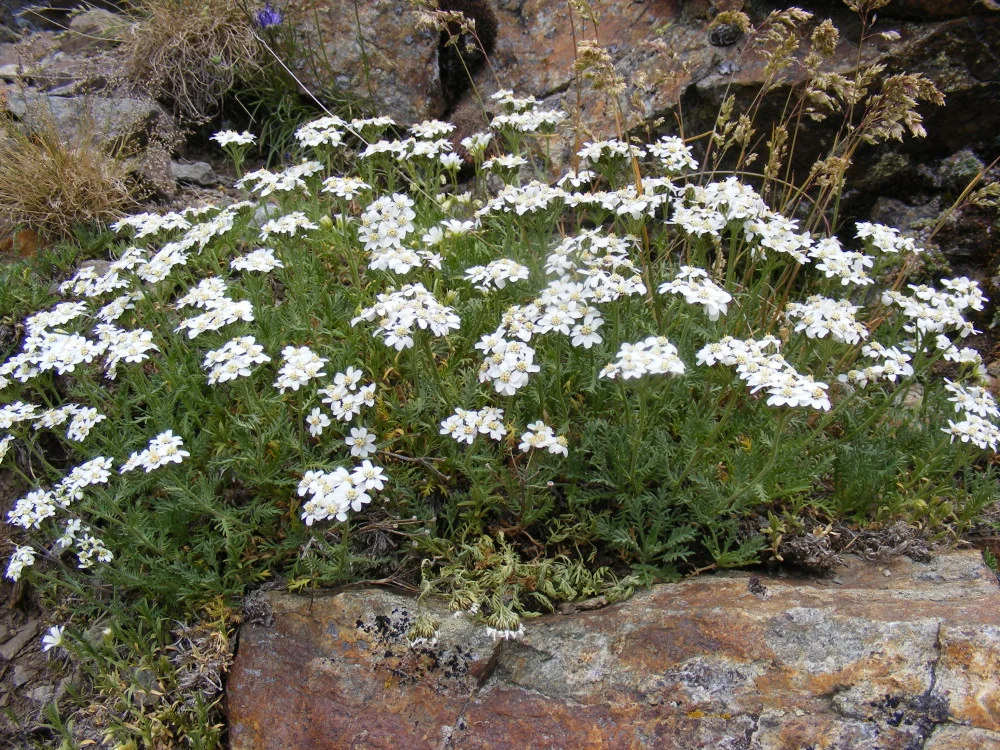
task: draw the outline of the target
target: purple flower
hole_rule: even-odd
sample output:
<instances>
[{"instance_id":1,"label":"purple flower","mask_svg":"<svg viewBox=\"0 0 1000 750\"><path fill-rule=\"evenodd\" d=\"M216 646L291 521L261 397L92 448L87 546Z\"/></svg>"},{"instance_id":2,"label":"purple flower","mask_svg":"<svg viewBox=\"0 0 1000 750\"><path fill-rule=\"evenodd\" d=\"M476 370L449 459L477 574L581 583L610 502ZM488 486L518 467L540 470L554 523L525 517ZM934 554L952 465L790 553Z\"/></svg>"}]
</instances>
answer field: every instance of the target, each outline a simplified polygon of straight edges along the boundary
<instances>
[{"instance_id":1,"label":"purple flower","mask_svg":"<svg viewBox=\"0 0 1000 750\"><path fill-rule=\"evenodd\" d=\"M258 26L264 28L276 25L281 24L283 20L283 14L278 10L272 7L270 2L266 2L263 9L257 12L255 19Z\"/></svg>"}]
</instances>

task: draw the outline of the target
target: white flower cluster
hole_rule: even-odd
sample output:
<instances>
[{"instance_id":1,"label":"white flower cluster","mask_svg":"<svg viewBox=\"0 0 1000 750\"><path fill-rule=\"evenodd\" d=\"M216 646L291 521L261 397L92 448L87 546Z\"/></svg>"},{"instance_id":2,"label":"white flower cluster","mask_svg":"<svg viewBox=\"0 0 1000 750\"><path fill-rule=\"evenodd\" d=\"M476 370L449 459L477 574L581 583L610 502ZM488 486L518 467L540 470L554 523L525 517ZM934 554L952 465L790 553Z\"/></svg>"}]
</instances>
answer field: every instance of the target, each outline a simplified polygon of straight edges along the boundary
<instances>
[{"instance_id":1,"label":"white flower cluster","mask_svg":"<svg viewBox=\"0 0 1000 750\"><path fill-rule=\"evenodd\" d=\"M313 223L303 212L293 212L270 220L261 227L260 238L264 242L273 234L283 234L291 237L296 235L299 229L308 230L314 230L319 228L317 224Z\"/></svg>"},{"instance_id":2,"label":"white flower cluster","mask_svg":"<svg viewBox=\"0 0 1000 750\"><path fill-rule=\"evenodd\" d=\"M497 393L504 395L513 395L528 383L529 375L540 370L539 366L534 363L535 349L520 341L508 341L496 334L483 337L476 347L484 352L485 359L479 369L479 382L492 382Z\"/></svg>"},{"instance_id":3,"label":"white flower cluster","mask_svg":"<svg viewBox=\"0 0 1000 750\"><path fill-rule=\"evenodd\" d=\"M262 346L256 343L255 337L251 336L234 338L218 349L209 351L204 358L203 367L209 371L208 382L213 385L234 380L240 377L250 377L253 365L268 362L272 359L265 354Z\"/></svg>"},{"instance_id":4,"label":"white flower cluster","mask_svg":"<svg viewBox=\"0 0 1000 750\"><path fill-rule=\"evenodd\" d=\"M334 417L339 421L348 422L361 413L362 407L374 407L374 397L376 385L372 383L359 387L363 374L361 370L353 367L349 367L343 372L335 374L333 385L319 390L323 397L322 401L329 406Z\"/></svg>"},{"instance_id":5,"label":"white flower cluster","mask_svg":"<svg viewBox=\"0 0 1000 750\"><path fill-rule=\"evenodd\" d=\"M36 418L38 409L36 405L19 401L13 403L0 406L0 429L9 429L15 424L27 421L32 421Z\"/></svg>"},{"instance_id":6,"label":"white flower cluster","mask_svg":"<svg viewBox=\"0 0 1000 750\"><path fill-rule=\"evenodd\" d=\"M725 315L729 304L733 299L731 295L712 281L704 269L690 266L682 265L673 281L662 284L657 291L661 293L682 294L688 304L701 304L710 321L717 321L721 315Z\"/></svg>"},{"instance_id":7,"label":"white flower cluster","mask_svg":"<svg viewBox=\"0 0 1000 750\"><path fill-rule=\"evenodd\" d=\"M96 408L76 405L66 433L68 439L78 442L84 441L89 435L95 425L105 420L106 416L100 413Z\"/></svg>"},{"instance_id":8,"label":"white flower cluster","mask_svg":"<svg viewBox=\"0 0 1000 750\"><path fill-rule=\"evenodd\" d=\"M11 557L5 575L5 577L13 581L19 581L24 569L33 565L35 561L36 553L34 549L29 546L23 546L17 545Z\"/></svg>"},{"instance_id":9,"label":"white flower cluster","mask_svg":"<svg viewBox=\"0 0 1000 750\"><path fill-rule=\"evenodd\" d=\"M489 436L493 440L501 440L508 434L503 422L504 416L503 408L486 407L479 410L468 410L456 408L454 413L440 424L440 434L449 436L459 442L464 442L471 445L476 436L480 434Z\"/></svg>"},{"instance_id":10,"label":"white flower cluster","mask_svg":"<svg viewBox=\"0 0 1000 750\"><path fill-rule=\"evenodd\" d=\"M382 338L385 344L399 351L413 346L413 335L415 326L421 329L430 329L435 336L445 336L449 331L460 327L461 321L451 308L440 303L420 282L413 284L407 284L397 291L378 295L376 304L363 310L351 322L352 327L362 321L378 321L374 334Z\"/></svg>"},{"instance_id":11,"label":"white flower cluster","mask_svg":"<svg viewBox=\"0 0 1000 750\"><path fill-rule=\"evenodd\" d=\"M276 192L289 192L307 189L305 179L323 170L323 166L321 162L305 160L276 173L263 168L247 174L235 184L240 189L249 186L252 192L258 193L260 197L266 197Z\"/></svg>"},{"instance_id":12,"label":"white flower cluster","mask_svg":"<svg viewBox=\"0 0 1000 750\"><path fill-rule=\"evenodd\" d=\"M295 133L295 138L304 146L315 147L323 145L334 147L340 146L343 142L345 128L347 123L339 117L332 115L312 121L301 126Z\"/></svg>"},{"instance_id":13,"label":"white flower cluster","mask_svg":"<svg viewBox=\"0 0 1000 750\"><path fill-rule=\"evenodd\" d=\"M149 260L136 268L136 275L148 284L155 284L167 278L174 267L187 265L189 257L179 242L169 242Z\"/></svg>"},{"instance_id":14,"label":"white flower cluster","mask_svg":"<svg viewBox=\"0 0 1000 750\"><path fill-rule=\"evenodd\" d=\"M113 465L111 459L99 456L75 467L49 490L39 488L31 491L17 501L14 507L8 514L8 520L13 524L22 528L39 528L43 521L55 515L57 508L67 508L75 500L82 499L84 489L89 486L108 483Z\"/></svg>"},{"instance_id":15,"label":"white flower cluster","mask_svg":"<svg viewBox=\"0 0 1000 750\"><path fill-rule=\"evenodd\" d=\"M74 276L60 285L59 290L61 294L90 298L99 297L119 289L129 286L130 282L122 273L131 270L137 265L144 263L144 251L137 248L128 248L121 258L111 263L105 273L99 274L96 266L91 265L80 268Z\"/></svg>"},{"instance_id":16,"label":"white flower cluster","mask_svg":"<svg viewBox=\"0 0 1000 750\"><path fill-rule=\"evenodd\" d=\"M95 317L99 320L105 323L111 323L118 320L128 310L135 309L135 302L142 298L142 293L134 291L119 296L104 306L97 312Z\"/></svg>"},{"instance_id":17,"label":"white flower cluster","mask_svg":"<svg viewBox=\"0 0 1000 750\"><path fill-rule=\"evenodd\" d=\"M546 449L550 453L568 456L568 442L565 436L557 436L552 428L540 420L527 425L527 431L521 435L521 442L518 449L525 452L534 449Z\"/></svg>"},{"instance_id":18,"label":"white flower cluster","mask_svg":"<svg viewBox=\"0 0 1000 750\"><path fill-rule=\"evenodd\" d=\"M277 268L283 268L284 266L281 260L275 256L275 252L273 248L258 248L244 255L234 259L230 263L230 267L235 270L259 272L266 273Z\"/></svg>"},{"instance_id":19,"label":"white flower cluster","mask_svg":"<svg viewBox=\"0 0 1000 750\"><path fill-rule=\"evenodd\" d=\"M855 319L855 313L861 308L844 299L836 300L817 295L812 295L807 298L805 303L789 303L785 310L786 318L790 323L794 322L796 332L804 331L808 338L824 338L829 334L834 340L853 345L868 337L867 328Z\"/></svg>"},{"instance_id":20,"label":"white flower cluster","mask_svg":"<svg viewBox=\"0 0 1000 750\"><path fill-rule=\"evenodd\" d=\"M963 337L976 333L972 323L966 320L962 313L967 309L981 311L986 300L976 282L964 277L952 278L940 282L949 291L943 292L926 285L909 285L912 296L890 290L883 291L882 304L898 306L909 321L904 327L905 332L918 335L937 334L947 331L957 331Z\"/></svg>"},{"instance_id":21,"label":"white flower cluster","mask_svg":"<svg viewBox=\"0 0 1000 750\"><path fill-rule=\"evenodd\" d=\"M345 200L352 200L363 192L370 190L372 186L359 178L351 177L333 176L324 180L322 190L322 192L330 193Z\"/></svg>"},{"instance_id":22,"label":"white flower cluster","mask_svg":"<svg viewBox=\"0 0 1000 750\"><path fill-rule=\"evenodd\" d=\"M674 136L665 136L655 142L647 145L650 154L657 158L667 173L672 174L678 174L688 171L692 171L698 168L698 163L694 158L690 149L681 138Z\"/></svg>"},{"instance_id":23,"label":"white flower cluster","mask_svg":"<svg viewBox=\"0 0 1000 750\"><path fill-rule=\"evenodd\" d=\"M311 496L303 505L301 518L307 525L311 525L315 522L334 519L345 522L349 509L359 513L363 506L371 502L373 493L382 490L387 478L382 468L373 464L368 460L364 461L350 472L340 466L331 472L325 472L313 470L305 472L298 486L298 496Z\"/></svg>"},{"instance_id":24,"label":"white flower cluster","mask_svg":"<svg viewBox=\"0 0 1000 750\"><path fill-rule=\"evenodd\" d=\"M247 300L236 301L224 296L218 296L213 299L207 298L207 292L198 303L199 307L203 305L206 311L199 315L183 320L175 330L179 332L186 329L188 337L192 339L207 331L215 331L229 324L239 321L252 322L254 318L252 303Z\"/></svg>"},{"instance_id":25,"label":"white flower cluster","mask_svg":"<svg viewBox=\"0 0 1000 750\"><path fill-rule=\"evenodd\" d=\"M14 435L4 435L0 440L0 463L5 458L14 440Z\"/></svg>"},{"instance_id":26,"label":"white flower cluster","mask_svg":"<svg viewBox=\"0 0 1000 750\"><path fill-rule=\"evenodd\" d=\"M403 240L414 231L413 219L416 217L413 200L403 193L381 197L368 206L360 218L358 238L372 255L368 266L374 270L389 270L403 275L413 268L426 265L441 269L441 256L433 252L403 248Z\"/></svg>"},{"instance_id":27,"label":"white flower cluster","mask_svg":"<svg viewBox=\"0 0 1000 750\"><path fill-rule=\"evenodd\" d=\"M206 310L227 295L228 287L224 279L217 277L209 277L202 280L186 294L176 300L175 305L178 309L191 306Z\"/></svg>"},{"instance_id":28,"label":"white flower cluster","mask_svg":"<svg viewBox=\"0 0 1000 750\"><path fill-rule=\"evenodd\" d=\"M764 389L768 395L767 404L773 406L808 406L815 409L829 410L831 406L827 393L829 385L814 380L811 376L798 373L778 352L767 354L766 349L773 347L776 351L780 346L780 340L772 336L757 340L740 340L727 335L722 340L708 344L697 353L696 361L700 364L713 365L717 363L736 367L738 375L747 385L753 394Z\"/></svg>"},{"instance_id":29,"label":"white flower cluster","mask_svg":"<svg viewBox=\"0 0 1000 750\"><path fill-rule=\"evenodd\" d=\"M490 291L491 287L495 289L503 289L508 284L529 278L529 268L512 260L504 258L491 262L485 266L474 266L467 269L465 273L465 279L471 281L477 290L484 292Z\"/></svg>"},{"instance_id":30,"label":"white flower cluster","mask_svg":"<svg viewBox=\"0 0 1000 750\"><path fill-rule=\"evenodd\" d=\"M88 527L83 527L78 530L79 535L69 538L70 543L75 542L78 548L78 568L87 569L93 566L95 560L104 563L110 563L113 559L113 555L102 540L92 535ZM59 539L61 543L64 538Z\"/></svg>"},{"instance_id":31,"label":"white flower cluster","mask_svg":"<svg viewBox=\"0 0 1000 750\"><path fill-rule=\"evenodd\" d=\"M119 469L121 475L141 467L147 473L170 463L182 463L183 459L190 456L189 452L183 449L182 437L173 435L172 430L168 430L151 439L146 449L139 452L133 452L129 458Z\"/></svg>"},{"instance_id":32,"label":"white flower cluster","mask_svg":"<svg viewBox=\"0 0 1000 750\"><path fill-rule=\"evenodd\" d=\"M210 138L223 147L232 144L243 146L248 145L252 145L256 140L256 136L248 131L238 132L229 130L216 133Z\"/></svg>"},{"instance_id":33,"label":"white flower cluster","mask_svg":"<svg viewBox=\"0 0 1000 750\"><path fill-rule=\"evenodd\" d=\"M386 129L395 125L395 121L390 117L386 116L375 116L366 118L356 118L350 121L350 128L357 133L364 133L368 135L381 133Z\"/></svg>"},{"instance_id":34,"label":"white flower cluster","mask_svg":"<svg viewBox=\"0 0 1000 750\"><path fill-rule=\"evenodd\" d=\"M578 157L585 162L594 165L600 163L603 159L626 158L630 157L641 158L646 155L645 150L637 146L623 142L617 139L610 139L605 141L585 142L582 147L577 153Z\"/></svg>"},{"instance_id":35,"label":"white flower cluster","mask_svg":"<svg viewBox=\"0 0 1000 750\"><path fill-rule=\"evenodd\" d=\"M192 226L176 244L182 249L189 249L197 245L202 251L213 238L222 236L232 230L235 224L235 216L238 209L247 205L245 202L228 207L214 217Z\"/></svg>"},{"instance_id":36,"label":"white flower cluster","mask_svg":"<svg viewBox=\"0 0 1000 750\"><path fill-rule=\"evenodd\" d=\"M512 154L504 154L500 156L490 158L483 163L483 167L486 171L498 173L516 172L522 166L528 164L527 158Z\"/></svg>"},{"instance_id":37,"label":"white flower cluster","mask_svg":"<svg viewBox=\"0 0 1000 750\"><path fill-rule=\"evenodd\" d=\"M648 374L683 374L686 368L679 356L676 347L670 343L666 337L658 336L651 336L635 344L623 343L618 352L616 361L605 366L600 373L600 377L615 379L620 375L623 380L641 377Z\"/></svg>"},{"instance_id":38,"label":"white flower cluster","mask_svg":"<svg viewBox=\"0 0 1000 750\"><path fill-rule=\"evenodd\" d=\"M481 159L493 138L493 134L488 132L478 132L461 139L460 144L468 153L470 156Z\"/></svg>"},{"instance_id":39,"label":"white flower cluster","mask_svg":"<svg viewBox=\"0 0 1000 750\"><path fill-rule=\"evenodd\" d=\"M762 258L766 257L765 249L789 255L798 263L805 264L809 261L807 254L813 242L812 238L807 232L797 233L798 224L797 220L788 218L777 212L766 210L758 217L745 222L744 229L746 237L757 242L752 251L755 257Z\"/></svg>"},{"instance_id":40,"label":"white flower cluster","mask_svg":"<svg viewBox=\"0 0 1000 750\"><path fill-rule=\"evenodd\" d=\"M111 324L99 324L95 329L105 353L105 372L107 377L112 380L116 379L118 364L122 361L129 363L139 363L149 358L148 351L159 351L159 347L152 342L153 332L143 329L127 330L119 328Z\"/></svg>"},{"instance_id":41,"label":"white flower cluster","mask_svg":"<svg viewBox=\"0 0 1000 750\"><path fill-rule=\"evenodd\" d=\"M128 228L133 229L136 240L144 237L175 229L186 229L192 226L184 213L169 212L165 214L157 214L144 212L126 217L116 222L111 225L112 230L119 233Z\"/></svg>"},{"instance_id":42,"label":"white flower cluster","mask_svg":"<svg viewBox=\"0 0 1000 750\"><path fill-rule=\"evenodd\" d=\"M844 250L836 237L819 238L809 249L809 256L814 262L814 267L825 274L825 278L838 278L843 286L854 284L860 286L873 284L874 280L867 275L867 269L872 268L874 261L872 257L859 252Z\"/></svg>"},{"instance_id":43,"label":"white flower cluster","mask_svg":"<svg viewBox=\"0 0 1000 750\"><path fill-rule=\"evenodd\" d=\"M481 209L475 213L477 218L485 217L491 214L512 212L518 216L544 211L550 207L556 201L561 201L567 194L561 189L552 187L535 179L523 186L507 185Z\"/></svg>"},{"instance_id":44,"label":"white flower cluster","mask_svg":"<svg viewBox=\"0 0 1000 750\"><path fill-rule=\"evenodd\" d=\"M102 343L96 343L79 334L72 334L43 331L26 337L20 354L9 359L0 369L0 378L9 374L21 382L25 382L39 373L54 370L60 375L74 371L78 365L92 362L106 350Z\"/></svg>"},{"instance_id":45,"label":"white flower cluster","mask_svg":"<svg viewBox=\"0 0 1000 750\"><path fill-rule=\"evenodd\" d=\"M521 133L550 132L557 126L567 119L568 114L560 110L541 110L533 108L520 111L500 114L491 119L490 128L499 131L508 130Z\"/></svg>"},{"instance_id":46,"label":"white flower cluster","mask_svg":"<svg viewBox=\"0 0 1000 750\"><path fill-rule=\"evenodd\" d=\"M570 169L556 182L557 186L565 191L569 188L578 189L594 180L597 174L589 169L580 168L579 170Z\"/></svg>"},{"instance_id":47,"label":"white flower cluster","mask_svg":"<svg viewBox=\"0 0 1000 750\"><path fill-rule=\"evenodd\" d=\"M870 382L877 382L883 379L894 383L899 378L905 378L913 375L914 371L911 363L912 357L907 353L894 346L888 348L877 342L871 342L862 347L862 353L876 363L860 369L853 369L844 374L839 375L838 379L843 382L849 382L863 388Z\"/></svg>"},{"instance_id":48,"label":"white flower cluster","mask_svg":"<svg viewBox=\"0 0 1000 750\"><path fill-rule=\"evenodd\" d=\"M993 420L1000 419L1000 410L991 394L982 387L974 386L965 386L945 379L945 388L952 394L949 400L954 404L956 412L963 412L958 422L948 421L948 427L942 430L951 435L951 443L957 438L964 442L970 442L982 449L990 449L996 452L1000 446L1000 429Z\"/></svg>"},{"instance_id":49,"label":"white flower cluster","mask_svg":"<svg viewBox=\"0 0 1000 750\"><path fill-rule=\"evenodd\" d=\"M53 492L61 507L68 507L70 500L80 500L83 496L83 489L91 485L105 484L109 481L113 464L111 459L102 456L98 456L75 467L61 480L54 485Z\"/></svg>"},{"instance_id":50,"label":"white flower cluster","mask_svg":"<svg viewBox=\"0 0 1000 750\"><path fill-rule=\"evenodd\" d=\"M916 243L914 239L901 236L898 229L875 223L865 222L856 222L856 237L866 240L874 247L885 253L895 254L902 253L920 254L924 251Z\"/></svg>"},{"instance_id":51,"label":"white flower cluster","mask_svg":"<svg viewBox=\"0 0 1000 750\"><path fill-rule=\"evenodd\" d=\"M296 391L311 380L325 375L321 368L329 361L320 357L307 346L298 347L288 346L281 351L285 362L279 370L274 386L283 394L290 389Z\"/></svg>"}]
</instances>

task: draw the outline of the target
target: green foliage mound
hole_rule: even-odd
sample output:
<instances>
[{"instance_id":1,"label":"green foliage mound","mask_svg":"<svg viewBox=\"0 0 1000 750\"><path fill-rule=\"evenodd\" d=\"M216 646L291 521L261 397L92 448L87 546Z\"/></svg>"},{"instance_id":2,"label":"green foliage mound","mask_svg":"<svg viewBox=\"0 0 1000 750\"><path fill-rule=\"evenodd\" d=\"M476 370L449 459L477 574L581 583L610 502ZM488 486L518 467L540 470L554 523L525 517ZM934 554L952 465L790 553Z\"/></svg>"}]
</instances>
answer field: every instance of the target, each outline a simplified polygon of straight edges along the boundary
<instances>
[{"instance_id":1,"label":"green foliage mound","mask_svg":"<svg viewBox=\"0 0 1000 750\"><path fill-rule=\"evenodd\" d=\"M827 97L854 117L831 152L799 187L782 178L788 133L772 137L767 165L761 174L739 168L750 156L751 126L728 102L708 146L698 156L681 137L584 142L574 163L554 185L523 175L565 115L502 90L489 131L461 140L465 161L475 170L470 185L460 185L451 125L433 120L405 129L385 117L349 120L328 116L302 127L295 134L306 158L280 171L257 170L241 177L247 200L129 217L115 225L119 240L106 267L85 267L60 285L64 300L26 318L19 348L0 366L0 455L32 487L8 514L20 536L6 573L70 597L84 612L112 612L116 627L153 630L166 640L162 615L226 620L228 607L250 589L279 577L293 590L370 580L443 596L502 638L517 637L523 617L596 594L625 596L635 585L763 560L781 527L804 517L862 523L906 520L935 534L958 534L996 499L996 479L983 451L997 451L1000 410L982 384L982 359L961 343L985 303L977 284L965 277L910 284L923 249L894 229L869 223L841 227L836 215L843 175L858 144L919 130L916 101L936 93L919 77L892 77L880 89L872 76ZM52 633L91 657L113 661L116 647L72 633ZM240 170L250 133L217 133ZM126 627L121 616L139 601L157 603ZM421 623L413 638L433 638L433 624Z\"/></svg>"}]
</instances>

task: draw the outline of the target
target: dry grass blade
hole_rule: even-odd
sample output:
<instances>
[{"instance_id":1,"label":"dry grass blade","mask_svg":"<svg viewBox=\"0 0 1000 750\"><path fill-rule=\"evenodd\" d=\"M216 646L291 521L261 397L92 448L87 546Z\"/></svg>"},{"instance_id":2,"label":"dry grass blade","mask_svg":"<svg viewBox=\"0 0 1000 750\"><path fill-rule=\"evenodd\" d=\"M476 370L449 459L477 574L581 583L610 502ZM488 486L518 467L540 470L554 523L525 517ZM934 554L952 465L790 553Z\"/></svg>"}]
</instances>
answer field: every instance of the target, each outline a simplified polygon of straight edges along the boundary
<instances>
[{"instance_id":1,"label":"dry grass blade","mask_svg":"<svg viewBox=\"0 0 1000 750\"><path fill-rule=\"evenodd\" d=\"M25 130L8 115L0 112L0 235L21 226L31 227L51 236L60 237L70 236L78 223L104 223L116 218L132 203L136 185L133 176L133 159L113 154L102 144L90 116L79 121L75 137L68 141L61 138L51 116L44 112L35 114L31 131Z\"/></svg>"},{"instance_id":2,"label":"dry grass blade","mask_svg":"<svg viewBox=\"0 0 1000 750\"><path fill-rule=\"evenodd\" d=\"M122 48L128 79L154 96L170 100L178 113L193 121L207 120L216 112L222 97L240 77L259 68L260 45L251 19L236 0L147 0L140 5L144 16L132 29Z\"/></svg>"}]
</instances>

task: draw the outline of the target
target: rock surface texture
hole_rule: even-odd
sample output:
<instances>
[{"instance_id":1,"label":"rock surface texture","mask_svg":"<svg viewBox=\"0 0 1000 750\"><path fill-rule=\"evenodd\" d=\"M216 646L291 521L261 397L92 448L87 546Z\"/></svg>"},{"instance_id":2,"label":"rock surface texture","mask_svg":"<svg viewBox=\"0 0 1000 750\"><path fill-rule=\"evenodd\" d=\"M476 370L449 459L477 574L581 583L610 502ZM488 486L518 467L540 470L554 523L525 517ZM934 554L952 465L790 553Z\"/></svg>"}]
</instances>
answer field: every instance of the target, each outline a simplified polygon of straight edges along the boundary
<instances>
[{"instance_id":1,"label":"rock surface texture","mask_svg":"<svg viewBox=\"0 0 1000 750\"><path fill-rule=\"evenodd\" d=\"M628 601L598 610L543 617L528 623L522 639L495 642L465 618L426 606L442 622L437 645L408 648L406 634L418 611L413 599L382 590L359 590L305 597L273 592L265 595L254 624L244 625L227 693L232 750L369 748L697 748L880 750L1000 748L1000 587L976 551L946 553L926 565L902 559L879 565L854 561L833 580L752 579L745 574L699 578L642 591Z\"/></svg>"},{"instance_id":2,"label":"rock surface texture","mask_svg":"<svg viewBox=\"0 0 1000 750\"><path fill-rule=\"evenodd\" d=\"M387 115L401 122L410 123L439 116L445 105L437 67L439 34L435 31L417 28L417 13L409 4L398 0L366 0L362 2L344 2L340 0L290 0L282 5L287 19L302 35L301 41L311 52L314 63L296 72L306 86L319 92L332 90L377 103L379 115Z\"/></svg>"}]
</instances>

